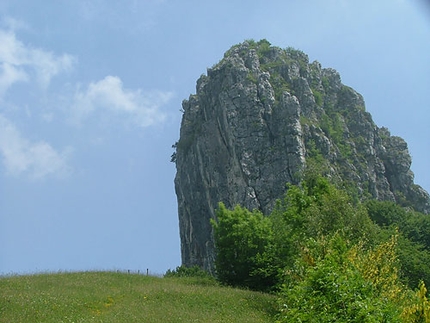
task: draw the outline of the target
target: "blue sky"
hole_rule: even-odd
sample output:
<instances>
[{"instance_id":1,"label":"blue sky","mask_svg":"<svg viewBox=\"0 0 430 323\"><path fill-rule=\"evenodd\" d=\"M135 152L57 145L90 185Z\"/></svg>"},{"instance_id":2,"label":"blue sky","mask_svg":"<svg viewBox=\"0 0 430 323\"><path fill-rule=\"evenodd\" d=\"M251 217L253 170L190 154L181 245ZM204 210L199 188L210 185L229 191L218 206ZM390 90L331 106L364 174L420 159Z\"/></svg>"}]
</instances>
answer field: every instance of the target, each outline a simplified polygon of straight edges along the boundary
<instances>
[{"instance_id":1,"label":"blue sky","mask_svg":"<svg viewBox=\"0 0 430 323\"><path fill-rule=\"evenodd\" d=\"M230 1L114 0L1 0L0 5L0 274L66 270L110 270L125 269L147 271L159 274L180 265L180 247L176 199L173 182L176 167L170 162L171 146L179 137L181 101L194 92L197 78L221 59L225 50L246 39L267 39L275 46L299 48L324 66L338 69L343 82L362 94L377 126L387 126L393 135L401 136L408 142L416 182L429 191L430 122L430 8L424 1L388 0L373 1L319 0Z\"/></svg>"}]
</instances>

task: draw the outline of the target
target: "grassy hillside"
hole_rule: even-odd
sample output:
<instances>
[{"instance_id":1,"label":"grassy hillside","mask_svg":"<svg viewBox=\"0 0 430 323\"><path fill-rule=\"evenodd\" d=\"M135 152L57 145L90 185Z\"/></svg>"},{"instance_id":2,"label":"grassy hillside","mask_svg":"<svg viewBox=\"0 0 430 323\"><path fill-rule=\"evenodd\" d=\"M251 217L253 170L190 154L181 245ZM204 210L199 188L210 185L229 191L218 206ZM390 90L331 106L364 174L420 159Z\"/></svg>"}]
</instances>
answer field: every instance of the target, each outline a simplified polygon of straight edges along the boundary
<instances>
[{"instance_id":1,"label":"grassy hillside","mask_svg":"<svg viewBox=\"0 0 430 323\"><path fill-rule=\"evenodd\" d=\"M39 322L49 323L76 322L240 322L272 322L275 309L275 297L266 294L223 287L209 280L198 278L161 278L139 275L110 272L84 272L76 273L44 274L25 276L0 277L0 322L14 323Z\"/></svg>"}]
</instances>

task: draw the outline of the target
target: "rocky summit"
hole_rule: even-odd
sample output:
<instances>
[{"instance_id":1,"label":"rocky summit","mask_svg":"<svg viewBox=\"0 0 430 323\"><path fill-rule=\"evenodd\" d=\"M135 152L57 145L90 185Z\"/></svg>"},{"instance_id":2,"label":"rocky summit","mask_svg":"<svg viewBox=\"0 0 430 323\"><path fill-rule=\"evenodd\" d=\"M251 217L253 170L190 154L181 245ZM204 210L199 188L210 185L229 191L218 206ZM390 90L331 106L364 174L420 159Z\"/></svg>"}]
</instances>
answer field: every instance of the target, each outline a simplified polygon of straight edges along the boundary
<instances>
[{"instance_id":1,"label":"rocky summit","mask_svg":"<svg viewBox=\"0 0 430 323\"><path fill-rule=\"evenodd\" d=\"M430 213L430 195L414 182L414 176L410 169L411 159L406 143L402 138L391 135L388 129L375 125L370 114L366 111L363 97L353 89L343 84L337 70L323 67L316 61L310 63L307 54L292 48L283 49L272 46L265 39L258 42L247 41L234 46L226 52L223 59L198 79L195 94L182 102L183 113L179 140L175 145L176 150L172 157L177 169L175 188L178 202L182 263L187 266L197 265L212 272L215 254L210 219L214 218L218 202L222 201L228 208L240 205L251 209L258 209L266 214L270 213L276 201L285 194L287 183L299 184L306 167L313 165L342 185L360 199L370 198L393 201L425 213Z\"/></svg>"}]
</instances>

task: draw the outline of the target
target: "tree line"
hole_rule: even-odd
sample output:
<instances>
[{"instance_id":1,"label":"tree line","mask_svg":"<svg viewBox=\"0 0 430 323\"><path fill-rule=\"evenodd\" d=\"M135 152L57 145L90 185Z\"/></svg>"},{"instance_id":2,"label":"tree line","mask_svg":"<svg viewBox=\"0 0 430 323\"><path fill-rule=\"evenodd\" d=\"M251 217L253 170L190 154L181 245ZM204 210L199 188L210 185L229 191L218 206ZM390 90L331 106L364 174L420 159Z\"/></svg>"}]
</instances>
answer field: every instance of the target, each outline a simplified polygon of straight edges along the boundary
<instances>
[{"instance_id":1,"label":"tree line","mask_svg":"<svg viewBox=\"0 0 430 323\"><path fill-rule=\"evenodd\" d=\"M240 206L230 209L219 203L213 225L216 250L216 277L222 284L277 294L279 299L278 322L430 322L430 308L426 287L430 282L430 217L410 209L406 209L392 202L375 200L359 201L321 176L308 174L299 185L289 185L284 198L278 201L272 213L266 216L257 210L249 210Z\"/></svg>"}]
</instances>

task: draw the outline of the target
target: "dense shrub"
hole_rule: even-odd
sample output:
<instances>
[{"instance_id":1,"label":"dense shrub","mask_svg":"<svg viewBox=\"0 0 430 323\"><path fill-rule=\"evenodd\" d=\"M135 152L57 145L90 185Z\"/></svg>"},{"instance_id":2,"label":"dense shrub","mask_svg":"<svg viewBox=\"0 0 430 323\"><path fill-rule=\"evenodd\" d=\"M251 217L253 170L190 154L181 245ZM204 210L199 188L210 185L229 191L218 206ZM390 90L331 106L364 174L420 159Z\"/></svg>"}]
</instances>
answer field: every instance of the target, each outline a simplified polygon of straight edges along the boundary
<instances>
[{"instance_id":1,"label":"dense shrub","mask_svg":"<svg viewBox=\"0 0 430 323\"><path fill-rule=\"evenodd\" d=\"M296 267L287 274L294 277L290 280L290 284L285 286L280 295L282 307L278 322L401 322L402 308L398 306L402 300L402 287L398 282L396 272L393 267L396 260L393 243L383 244L374 250L367 251L363 250L358 246L348 247L348 243L343 239L341 235L335 234L329 240L323 239L309 244L310 249L303 249L301 258L297 260Z\"/></svg>"},{"instance_id":2,"label":"dense shrub","mask_svg":"<svg viewBox=\"0 0 430 323\"><path fill-rule=\"evenodd\" d=\"M210 274L202 269L198 266L186 267L188 266L179 266L173 270L169 269L164 275L164 277L194 277L207 278L211 278Z\"/></svg>"}]
</instances>

